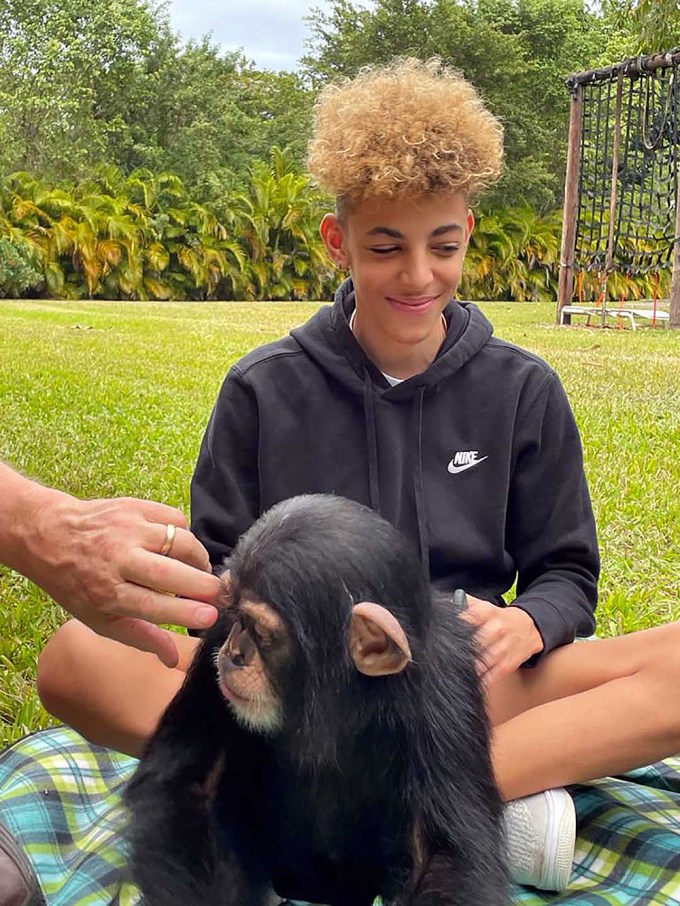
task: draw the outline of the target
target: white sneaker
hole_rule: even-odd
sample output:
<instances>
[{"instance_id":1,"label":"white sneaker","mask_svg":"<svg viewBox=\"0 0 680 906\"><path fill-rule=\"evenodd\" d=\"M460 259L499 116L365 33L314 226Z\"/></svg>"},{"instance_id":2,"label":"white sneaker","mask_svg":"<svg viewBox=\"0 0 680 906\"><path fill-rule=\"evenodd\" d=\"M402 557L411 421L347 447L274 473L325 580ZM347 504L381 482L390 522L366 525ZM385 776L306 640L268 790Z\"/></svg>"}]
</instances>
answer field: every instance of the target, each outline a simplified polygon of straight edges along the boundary
<instances>
[{"instance_id":1,"label":"white sneaker","mask_svg":"<svg viewBox=\"0 0 680 906\"><path fill-rule=\"evenodd\" d=\"M558 788L507 803L504 812L506 842L510 875L515 883L552 891L562 891L569 885L575 851L576 817L573 801L565 789Z\"/></svg>"}]
</instances>

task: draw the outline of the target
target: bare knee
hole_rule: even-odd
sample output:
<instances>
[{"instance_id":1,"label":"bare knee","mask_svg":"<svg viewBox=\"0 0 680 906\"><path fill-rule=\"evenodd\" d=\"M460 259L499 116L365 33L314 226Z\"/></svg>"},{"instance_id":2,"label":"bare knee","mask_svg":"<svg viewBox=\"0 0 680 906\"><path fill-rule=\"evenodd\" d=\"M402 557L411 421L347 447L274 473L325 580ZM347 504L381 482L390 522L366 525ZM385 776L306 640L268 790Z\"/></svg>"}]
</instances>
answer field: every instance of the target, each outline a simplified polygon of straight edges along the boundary
<instances>
[{"instance_id":1,"label":"bare knee","mask_svg":"<svg viewBox=\"0 0 680 906\"><path fill-rule=\"evenodd\" d=\"M678 655L680 648L680 622L673 622L655 628L629 634L625 639L636 648L636 668L635 673L654 678L660 682L667 680L677 682L680 677L680 659Z\"/></svg>"},{"instance_id":2,"label":"bare knee","mask_svg":"<svg viewBox=\"0 0 680 906\"><path fill-rule=\"evenodd\" d=\"M78 703L78 690L83 688L82 666L81 662L83 654L94 635L88 627L76 620L70 620L59 629L43 649L38 661L37 684L40 700L47 711L64 722L76 725L73 719Z\"/></svg>"},{"instance_id":3,"label":"bare knee","mask_svg":"<svg viewBox=\"0 0 680 906\"><path fill-rule=\"evenodd\" d=\"M156 726L160 716L181 685L185 675L182 670L166 668L156 656L98 635L80 622L73 620L63 626L48 643L40 658L38 668L38 691L45 708L52 714L77 730L90 741L138 756ZM195 641L184 646L187 664L191 648L195 649Z\"/></svg>"},{"instance_id":4,"label":"bare knee","mask_svg":"<svg viewBox=\"0 0 680 906\"><path fill-rule=\"evenodd\" d=\"M101 636L77 620L70 620L59 629L45 647L39 659L37 678L38 693L44 707L51 714L75 729L91 742L125 750L129 749L126 714L130 701L118 696L119 681L124 672L129 650L133 658L142 654L122 644Z\"/></svg>"},{"instance_id":5,"label":"bare knee","mask_svg":"<svg viewBox=\"0 0 680 906\"><path fill-rule=\"evenodd\" d=\"M78 684L74 677L77 672L78 655L87 643L90 630L77 620L70 620L60 628L48 642L39 657L37 677L38 692L43 706L54 716L61 717L61 708L73 695Z\"/></svg>"},{"instance_id":6,"label":"bare knee","mask_svg":"<svg viewBox=\"0 0 680 906\"><path fill-rule=\"evenodd\" d=\"M666 724L677 733L678 751L680 751L680 700L675 693L680 684L680 621L662 626L649 632L651 644L645 650L639 674L646 679L650 690L649 699L650 712L656 715L659 722Z\"/></svg>"}]
</instances>

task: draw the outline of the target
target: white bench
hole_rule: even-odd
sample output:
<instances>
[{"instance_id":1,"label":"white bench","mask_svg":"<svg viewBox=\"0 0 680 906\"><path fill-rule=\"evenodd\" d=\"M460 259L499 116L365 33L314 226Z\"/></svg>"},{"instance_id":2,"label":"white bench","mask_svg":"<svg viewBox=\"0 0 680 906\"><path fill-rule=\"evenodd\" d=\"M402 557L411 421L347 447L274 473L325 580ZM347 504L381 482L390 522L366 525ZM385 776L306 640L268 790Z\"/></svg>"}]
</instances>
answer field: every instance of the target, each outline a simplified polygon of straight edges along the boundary
<instances>
[{"instance_id":1,"label":"white bench","mask_svg":"<svg viewBox=\"0 0 680 906\"><path fill-rule=\"evenodd\" d=\"M636 329L636 318L654 323L658 323L668 326L670 319L669 312L658 308L655 313L653 308L627 307L618 309L605 308L605 316L616 318L622 317L628 319L632 330ZM593 316L602 316L602 308L597 306L567 305L560 310L560 325L570 324L572 315L585 315L587 319L586 324L589 327Z\"/></svg>"},{"instance_id":2,"label":"white bench","mask_svg":"<svg viewBox=\"0 0 680 906\"><path fill-rule=\"evenodd\" d=\"M670 313L664 310L657 309L655 313L653 309L645 308L625 308L617 311L609 310L608 313L612 315L620 316L629 318L632 330L636 329L635 319L638 318L654 323L658 322L668 327L670 319Z\"/></svg>"},{"instance_id":3,"label":"white bench","mask_svg":"<svg viewBox=\"0 0 680 906\"><path fill-rule=\"evenodd\" d=\"M591 317L601 314L601 308L597 307L580 305L564 305L560 311L560 325L571 324L571 317L574 315L585 315L587 318L586 326L590 326Z\"/></svg>"}]
</instances>

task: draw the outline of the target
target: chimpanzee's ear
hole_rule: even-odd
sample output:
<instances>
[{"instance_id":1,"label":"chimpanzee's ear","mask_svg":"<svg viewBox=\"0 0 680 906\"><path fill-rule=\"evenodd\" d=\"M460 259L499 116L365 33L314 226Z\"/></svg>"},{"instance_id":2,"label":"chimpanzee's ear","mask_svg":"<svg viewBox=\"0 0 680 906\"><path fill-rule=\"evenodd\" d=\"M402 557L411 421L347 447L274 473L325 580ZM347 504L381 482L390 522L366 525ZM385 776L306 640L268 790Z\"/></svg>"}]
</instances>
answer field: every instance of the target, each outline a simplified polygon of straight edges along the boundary
<instances>
[{"instance_id":1,"label":"chimpanzee's ear","mask_svg":"<svg viewBox=\"0 0 680 906\"><path fill-rule=\"evenodd\" d=\"M357 669L363 674L371 676L382 676L401 672L411 660L411 653L407 638L400 624L391 612L377 603L369 602L361 602L354 605L351 619L349 643L351 656Z\"/></svg>"},{"instance_id":2,"label":"chimpanzee's ear","mask_svg":"<svg viewBox=\"0 0 680 906\"><path fill-rule=\"evenodd\" d=\"M231 577L229 569L227 567L219 576L222 586L220 590L217 606L221 608L231 607L233 599Z\"/></svg>"}]
</instances>

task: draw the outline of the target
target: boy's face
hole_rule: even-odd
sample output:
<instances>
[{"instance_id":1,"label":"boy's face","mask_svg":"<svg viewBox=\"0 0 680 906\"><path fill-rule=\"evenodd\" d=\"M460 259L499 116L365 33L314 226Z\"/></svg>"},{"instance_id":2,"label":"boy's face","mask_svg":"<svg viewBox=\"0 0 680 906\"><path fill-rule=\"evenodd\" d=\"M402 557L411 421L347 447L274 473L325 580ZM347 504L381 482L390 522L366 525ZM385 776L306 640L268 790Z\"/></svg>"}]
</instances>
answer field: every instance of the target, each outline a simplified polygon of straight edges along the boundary
<instances>
[{"instance_id":1,"label":"boy's face","mask_svg":"<svg viewBox=\"0 0 680 906\"><path fill-rule=\"evenodd\" d=\"M399 359L399 350L406 357L421 356L432 362L442 340L441 312L456 293L461 277L465 253L475 221L463 193L411 198L365 200L354 212L343 216L341 221L333 214L326 215L321 226L322 235L333 260L340 266L350 270L356 292L357 308L356 328L357 338L378 366L381 358Z\"/></svg>"}]
</instances>

